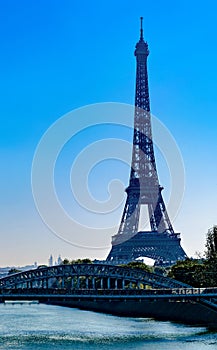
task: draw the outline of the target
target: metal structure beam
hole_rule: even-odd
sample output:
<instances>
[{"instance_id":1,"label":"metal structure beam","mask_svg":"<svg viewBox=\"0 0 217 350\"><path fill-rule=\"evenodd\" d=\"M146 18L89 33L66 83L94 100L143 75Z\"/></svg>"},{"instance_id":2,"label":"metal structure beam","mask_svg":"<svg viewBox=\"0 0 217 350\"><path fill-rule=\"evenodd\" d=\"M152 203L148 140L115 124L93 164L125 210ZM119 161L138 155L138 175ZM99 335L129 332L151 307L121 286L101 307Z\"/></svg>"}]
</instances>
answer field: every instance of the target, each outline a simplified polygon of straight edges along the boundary
<instances>
[{"instance_id":1,"label":"metal structure beam","mask_svg":"<svg viewBox=\"0 0 217 350\"><path fill-rule=\"evenodd\" d=\"M134 260L140 256L144 256L155 259L157 264L162 264L167 265L187 257L180 244L180 237L175 233L169 218L162 195L163 188L159 183L154 152L152 136L148 76L147 61L149 53L148 44L144 41L143 34L142 19L141 17L140 39L135 48L136 64L136 84L135 101L134 124L133 146L131 168L129 184L128 188L126 189L127 197L118 233L112 239L112 248L107 258L108 261L116 263L119 261L130 261ZM146 231L138 232L142 205L147 205L151 230L151 234L157 234L154 236L146 235ZM169 249L172 245L174 249L171 255ZM138 249L138 241L141 248L141 255ZM126 240L129 243L125 244Z\"/></svg>"},{"instance_id":2,"label":"metal structure beam","mask_svg":"<svg viewBox=\"0 0 217 350\"><path fill-rule=\"evenodd\" d=\"M78 289L86 289L88 279L92 280L92 283L88 281L88 287L95 289L130 289L139 284L143 285L144 287L148 285L154 288L180 288L188 287L187 285L169 278L163 276L137 269L105 264L75 264L71 265L62 265L49 267L45 267L31 270L14 274L0 279L0 290L9 288L16 289L24 288L27 289L41 288L45 289L50 288L69 289L67 290Z\"/></svg>"}]
</instances>

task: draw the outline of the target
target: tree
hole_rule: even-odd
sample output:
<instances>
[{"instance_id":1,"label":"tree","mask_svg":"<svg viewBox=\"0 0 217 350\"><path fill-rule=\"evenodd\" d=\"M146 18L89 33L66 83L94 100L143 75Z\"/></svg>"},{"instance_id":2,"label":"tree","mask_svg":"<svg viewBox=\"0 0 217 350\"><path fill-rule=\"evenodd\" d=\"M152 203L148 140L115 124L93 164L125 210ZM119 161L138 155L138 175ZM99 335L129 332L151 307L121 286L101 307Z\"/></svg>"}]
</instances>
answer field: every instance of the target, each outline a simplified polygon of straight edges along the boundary
<instances>
[{"instance_id":1,"label":"tree","mask_svg":"<svg viewBox=\"0 0 217 350\"><path fill-rule=\"evenodd\" d=\"M66 257L62 262L63 265L67 265L71 263L70 262Z\"/></svg>"},{"instance_id":2,"label":"tree","mask_svg":"<svg viewBox=\"0 0 217 350\"><path fill-rule=\"evenodd\" d=\"M73 264L71 265L76 264L91 264L93 263L92 260L91 260L88 258L81 259L71 260L71 261L67 258L65 258L62 262L62 264L66 265Z\"/></svg>"},{"instance_id":3,"label":"tree","mask_svg":"<svg viewBox=\"0 0 217 350\"><path fill-rule=\"evenodd\" d=\"M209 229L207 234L206 241L206 249L207 249L205 253L208 260L209 259L213 259L213 258L217 259L217 226L215 225L210 229Z\"/></svg>"},{"instance_id":4,"label":"tree","mask_svg":"<svg viewBox=\"0 0 217 350\"><path fill-rule=\"evenodd\" d=\"M130 268L143 270L148 272L152 272L153 271L152 267L149 266L142 262L136 261L132 261L132 262L127 263L129 264L124 264L120 266L125 267L130 267Z\"/></svg>"},{"instance_id":5,"label":"tree","mask_svg":"<svg viewBox=\"0 0 217 350\"><path fill-rule=\"evenodd\" d=\"M88 264L92 264L92 261L88 258L83 258L85 259L81 259L73 260L69 263L72 264L83 264L81 263Z\"/></svg>"},{"instance_id":6,"label":"tree","mask_svg":"<svg viewBox=\"0 0 217 350\"><path fill-rule=\"evenodd\" d=\"M176 264L172 266L168 274L168 276L186 284L190 285L194 287L199 287L206 286L206 267L204 264L197 260L187 258L186 260L182 261L178 261Z\"/></svg>"},{"instance_id":7,"label":"tree","mask_svg":"<svg viewBox=\"0 0 217 350\"><path fill-rule=\"evenodd\" d=\"M21 272L22 271L15 268L11 268L8 272L8 276L9 275Z\"/></svg>"},{"instance_id":8,"label":"tree","mask_svg":"<svg viewBox=\"0 0 217 350\"><path fill-rule=\"evenodd\" d=\"M159 275L166 276L167 274L167 269L165 267L159 266L155 266L154 268L153 266L153 271L154 273Z\"/></svg>"},{"instance_id":9,"label":"tree","mask_svg":"<svg viewBox=\"0 0 217 350\"><path fill-rule=\"evenodd\" d=\"M82 263L91 264L92 264L92 260L91 260L88 258L84 258L83 260L82 258Z\"/></svg>"}]
</instances>

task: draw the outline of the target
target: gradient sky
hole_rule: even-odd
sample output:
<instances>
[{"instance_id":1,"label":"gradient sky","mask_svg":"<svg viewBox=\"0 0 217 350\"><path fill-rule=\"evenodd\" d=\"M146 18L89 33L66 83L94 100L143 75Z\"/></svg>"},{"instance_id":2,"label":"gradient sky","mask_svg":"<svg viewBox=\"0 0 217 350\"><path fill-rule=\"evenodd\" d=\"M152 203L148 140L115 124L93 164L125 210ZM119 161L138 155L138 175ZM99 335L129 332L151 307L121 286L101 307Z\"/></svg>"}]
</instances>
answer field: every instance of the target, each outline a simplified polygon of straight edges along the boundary
<instances>
[{"instance_id":1,"label":"gradient sky","mask_svg":"<svg viewBox=\"0 0 217 350\"><path fill-rule=\"evenodd\" d=\"M181 209L174 223L175 230L182 232L182 246L191 257L197 251L203 251L206 232L213 224L217 224L216 200L217 190L217 136L217 72L216 68L217 56L217 27L216 22L217 4L215 0L199 1L183 1L162 0L154 2L142 0L130 1L111 1L31 0L2 0L0 6L0 24L1 40L0 73L1 77L0 90L1 145L0 150L1 163L0 182L0 227L1 243L0 266L29 264L35 262L46 263L50 254L70 258L87 257L105 258L109 250L86 250L72 246L54 236L42 221L35 208L31 190L31 165L36 146L47 128L64 114L76 108L95 103L112 101L132 104L134 100L135 78L135 68L134 47L139 38L139 17L143 15L145 37L149 44L150 54L148 64L152 113L158 117L170 131L178 144L184 161L186 174L186 189ZM67 201L67 191L63 184L69 181L62 165L62 172L57 179L60 195ZM127 167L117 166L117 175L114 161L112 166L114 178L120 175L126 187L128 180ZM100 198L100 188L107 184L103 182L100 187L93 172L90 182L92 193ZM76 147L80 151L85 144L87 135L81 135ZM159 177L164 183L164 174L159 160ZM95 140L101 139L103 129L95 132ZM104 179L106 172L101 164L98 169ZM113 137L118 137L118 130L110 130ZM107 236L104 246L110 244ZM66 156L61 165L68 163ZM126 140L130 140L130 135L125 135Z\"/></svg>"}]
</instances>

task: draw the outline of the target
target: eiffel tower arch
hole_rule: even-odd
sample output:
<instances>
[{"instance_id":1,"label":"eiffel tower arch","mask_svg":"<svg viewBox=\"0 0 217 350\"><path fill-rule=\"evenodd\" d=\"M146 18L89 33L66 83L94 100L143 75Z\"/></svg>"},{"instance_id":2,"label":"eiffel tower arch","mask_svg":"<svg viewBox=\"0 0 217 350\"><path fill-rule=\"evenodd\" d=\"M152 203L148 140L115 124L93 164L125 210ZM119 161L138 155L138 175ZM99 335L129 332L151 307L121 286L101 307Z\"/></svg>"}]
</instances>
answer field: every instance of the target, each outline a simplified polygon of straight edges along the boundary
<instances>
[{"instance_id":1,"label":"eiffel tower arch","mask_svg":"<svg viewBox=\"0 0 217 350\"><path fill-rule=\"evenodd\" d=\"M113 263L127 262L132 261L140 257L148 257L154 259L156 265L169 265L179 260L183 260L187 257L180 243L180 233L175 233L169 218L162 195L163 188L159 183L153 146L152 135L149 92L148 79L147 60L149 53L148 44L144 40L142 22L143 18L141 17L140 39L135 48L136 66L136 82L135 101L134 124L133 147L131 169L129 184L126 190L127 197L118 233L112 237L112 247L107 259L108 262ZM139 231L139 224L141 217L141 208L145 204L147 207L151 231Z\"/></svg>"}]
</instances>

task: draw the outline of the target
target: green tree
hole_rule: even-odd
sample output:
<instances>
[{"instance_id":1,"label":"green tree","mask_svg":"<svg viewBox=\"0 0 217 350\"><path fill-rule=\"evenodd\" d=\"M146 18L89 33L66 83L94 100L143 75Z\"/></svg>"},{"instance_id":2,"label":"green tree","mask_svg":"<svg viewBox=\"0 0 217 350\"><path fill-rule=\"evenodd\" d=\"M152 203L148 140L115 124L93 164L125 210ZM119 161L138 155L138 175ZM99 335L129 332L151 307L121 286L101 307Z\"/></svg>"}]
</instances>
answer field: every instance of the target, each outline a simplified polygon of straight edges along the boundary
<instances>
[{"instance_id":1,"label":"green tree","mask_svg":"<svg viewBox=\"0 0 217 350\"><path fill-rule=\"evenodd\" d=\"M82 263L91 264L92 264L92 260L88 258L84 258L83 260L82 258Z\"/></svg>"},{"instance_id":2,"label":"green tree","mask_svg":"<svg viewBox=\"0 0 217 350\"><path fill-rule=\"evenodd\" d=\"M92 261L88 258L83 258L85 259L81 259L73 260L69 263L72 264L83 264L81 263L88 264L92 264Z\"/></svg>"},{"instance_id":3,"label":"green tree","mask_svg":"<svg viewBox=\"0 0 217 350\"><path fill-rule=\"evenodd\" d=\"M159 275L166 276L167 274L167 269L161 266L155 266L157 267L153 267L153 272Z\"/></svg>"},{"instance_id":4,"label":"green tree","mask_svg":"<svg viewBox=\"0 0 217 350\"><path fill-rule=\"evenodd\" d=\"M187 259L183 261L179 261L174 265L171 268L167 276L175 279L181 282L185 283L194 287L201 287L206 286L206 266L200 261L192 259L187 258Z\"/></svg>"},{"instance_id":5,"label":"green tree","mask_svg":"<svg viewBox=\"0 0 217 350\"><path fill-rule=\"evenodd\" d=\"M217 226L214 225L211 229L209 229L207 234L206 241L206 252L205 252L207 260L208 259L217 259Z\"/></svg>"},{"instance_id":6,"label":"green tree","mask_svg":"<svg viewBox=\"0 0 217 350\"><path fill-rule=\"evenodd\" d=\"M143 270L148 272L152 272L153 271L152 267L149 266L142 262L137 261L134 261L130 262L127 264L123 264L119 266L126 267L130 267L130 268Z\"/></svg>"},{"instance_id":7,"label":"green tree","mask_svg":"<svg viewBox=\"0 0 217 350\"><path fill-rule=\"evenodd\" d=\"M206 246L205 256L206 258L204 262L204 271L206 283L206 286L209 287L217 286L217 227L215 224L210 230L209 228L206 238L206 243L205 248Z\"/></svg>"},{"instance_id":8,"label":"green tree","mask_svg":"<svg viewBox=\"0 0 217 350\"><path fill-rule=\"evenodd\" d=\"M207 288L208 287L216 287L217 285L217 259L216 257L212 257L208 259L204 262L204 267L205 267L204 271L206 283Z\"/></svg>"},{"instance_id":9,"label":"green tree","mask_svg":"<svg viewBox=\"0 0 217 350\"><path fill-rule=\"evenodd\" d=\"M66 257L62 262L63 265L69 265L70 263L70 262Z\"/></svg>"},{"instance_id":10,"label":"green tree","mask_svg":"<svg viewBox=\"0 0 217 350\"><path fill-rule=\"evenodd\" d=\"M84 263L87 264L91 264L93 263L92 260L91 260L88 258L81 259L71 260L71 261L67 258L65 258L62 262L62 264L66 265L73 264L80 264Z\"/></svg>"},{"instance_id":11,"label":"green tree","mask_svg":"<svg viewBox=\"0 0 217 350\"><path fill-rule=\"evenodd\" d=\"M21 272L22 271L15 268L11 268L8 272L8 276L9 275Z\"/></svg>"}]
</instances>

